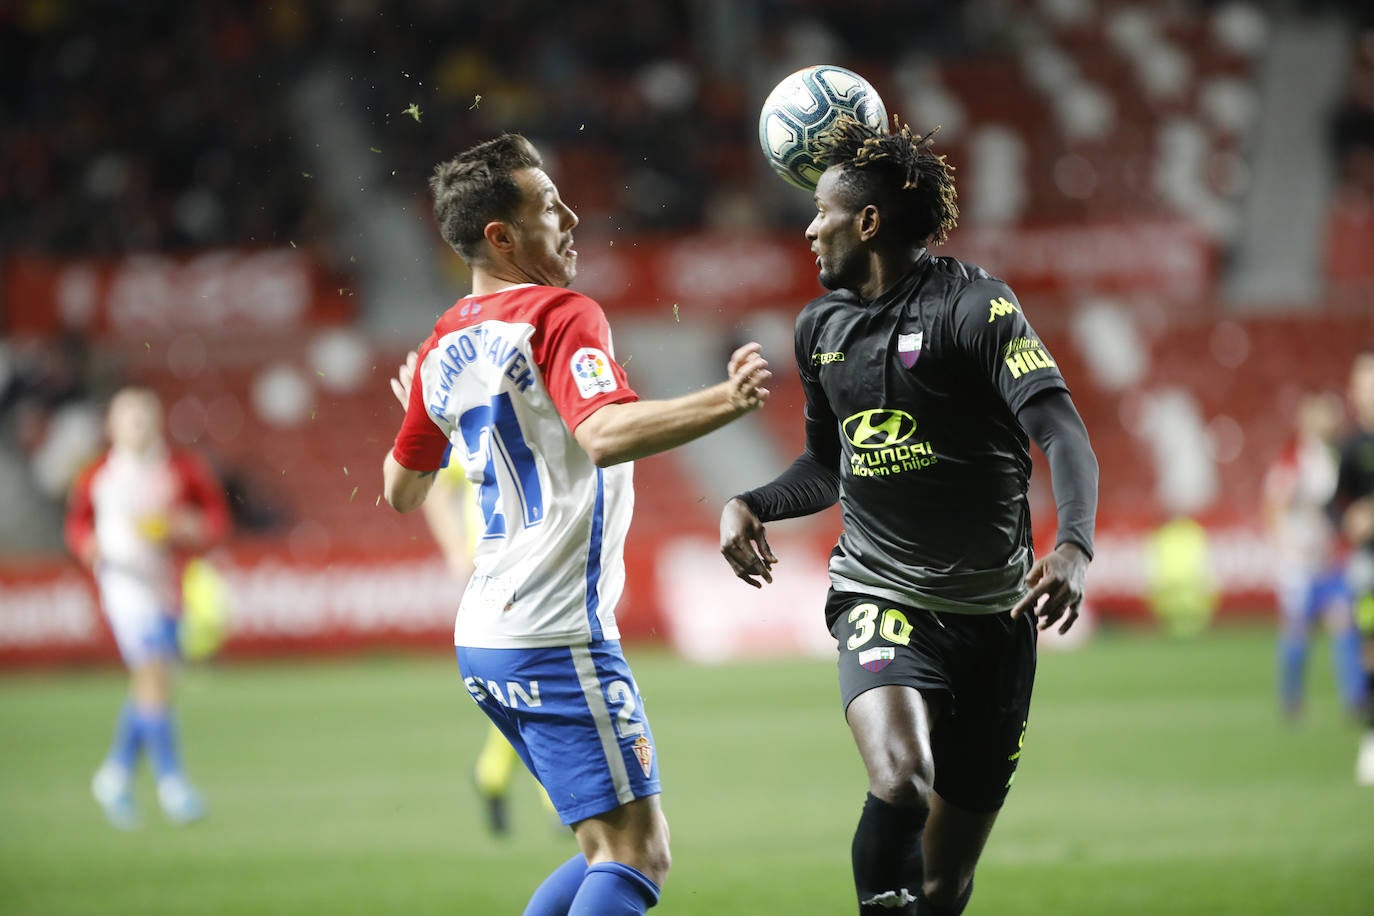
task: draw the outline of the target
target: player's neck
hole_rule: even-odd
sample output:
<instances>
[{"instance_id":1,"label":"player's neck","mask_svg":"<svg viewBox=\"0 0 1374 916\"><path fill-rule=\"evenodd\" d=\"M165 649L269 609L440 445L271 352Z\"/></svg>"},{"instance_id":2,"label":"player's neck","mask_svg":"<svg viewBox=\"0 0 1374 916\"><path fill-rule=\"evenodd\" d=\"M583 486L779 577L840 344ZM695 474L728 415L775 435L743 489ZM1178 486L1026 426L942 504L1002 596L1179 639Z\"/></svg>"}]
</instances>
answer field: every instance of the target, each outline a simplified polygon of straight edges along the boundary
<instances>
[{"instance_id":1,"label":"player's neck","mask_svg":"<svg viewBox=\"0 0 1374 916\"><path fill-rule=\"evenodd\" d=\"M488 295L500 292L510 288L535 282L527 277L507 276L502 271L492 272L479 267L474 267L472 279L472 296Z\"/></svg>"},{"instance_id":2,"label":"player's neck","mask_svg":"<svg viewBox=\"0 0 1374 916\"><path fill-rule=\"evenodd\" d=\"M112 456L118 456L126 460L141 462L158 458L166 453L166 444L161 441L131 445L126 443L112 443L110 450Z\"/></svg>"},{"instance_id":3,"label":"player's neck","mask_svg":"<svg viewBox=\"0 0 1374 916\"><path fill-rule=\"evenodd\" d=\"M862 299L869 301L879 298L901 281L921 258L926 249L919 248L898 253L873 252L870 256L870 267L868 278L856 291Z\"/></svg>"},{"instance_id":4,"label":"player's neck","mask_svg":"<svg viewBox=\"0 0 1374 916\"><path fill-rule=\"evenodd\" d=\"M552 285L506 264L506 268L493 271L473 266L473 295L489 295L520 286L550 286Z\"/></svg>"}]
</instances>

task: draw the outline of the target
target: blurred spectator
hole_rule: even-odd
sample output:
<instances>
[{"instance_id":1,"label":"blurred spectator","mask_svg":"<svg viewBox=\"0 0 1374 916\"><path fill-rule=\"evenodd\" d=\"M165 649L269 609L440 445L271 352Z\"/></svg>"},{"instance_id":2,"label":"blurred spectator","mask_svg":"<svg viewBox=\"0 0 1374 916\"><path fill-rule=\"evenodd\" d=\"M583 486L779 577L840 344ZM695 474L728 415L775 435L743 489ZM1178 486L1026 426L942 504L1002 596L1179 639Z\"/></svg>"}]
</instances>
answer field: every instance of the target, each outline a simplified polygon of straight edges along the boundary
<instances>
[{"instance_id":1,"label":"blurred spectator","mask_svg":"<svg viewBox=\"0 0 1374 916\"><path fill-rule=\"evenodd\" d=\"M91 383L89 349L81 335L70 334L55 338L40 338L9 342L0 357L0 441L12 443L15 448L0 458L25 463L38 490L54 501L64 496L75 474L100 446L101 422L90 396Z\"/></svg>"},{"instance_id":2,"label":"blurred spectator","mask_svg":"<svg viewBox=\"0 0 1374 916\"><path fill-rule=\"evenodd\" d=\"M1350 78L1346 96L1338 106L1332 118L1332 142L1339 177L1348 190L1361 192L1368 197L1374 198L1374 28L1362 34L1356 43Z\"/></svg>"},{"instance_id":3,"label":"blurred spectator","mask_svg":"<svg viewBox=\"0 0 1374 916\"><path fill-rule=\"evenodd\" d=\"M356 154L381 156L381 181L359 181L359 192L387 184L404 197L418 197L439 151L463 148L503 130L521 130L553 153L550 163L589 233L791 225L808 199L771 180L756 149L757 106L772 82L798 66L827 61L857 68L887 92L890 109L915 123L941 122L953 139L961 120L999 127L1026 157L1026 175L1013 178L1027 214L1069 216L1157 211L1160 205L1139 182L1151 151L1152 121L1166 113L1129 80L1099 88L1080 75L1074 47L1051 47L1056 22L1037 4L979 0L956 4L909 0L898 9L877 0L781 0L704 4L675 0L565 5L545 0L515 0L499 5L446 4L429 0L308 0L284 5L218 0L189 5L21 0L0 14L0 75L13 90L0 95L0 244L11 250L113 253L326 240L338 195L313 178L316 144L306 141L299 87L314 75L329 74L346 91L347 105L317 116L356 125L367 138ZM1149 44L1146 61L1173 60L1177 95L1189 96L1187 79L1209 77L1186 59L1240 61L1228 76L1244 95L1246 55L1207 33L1197 15L1176 48ZM1030 46L1059 59L1073 91L1022 86L1005 62ZM1049 105L1085 109L1093 137L1129 108L1133 125L1096 141L1045 127ZM942 82L937 60L962 57L978 68L977 82ZM1078 28L1104 29L1111 15L1107 5L1086 8ZM1149 32L1156 17L1140 4L1134 17ZM956 144L952 159L962 166L974 157ZM1204 137L1196 151L1201 158L1219 149ZM976 88L998 82L1000 102ZM1201 199L1197 187L1176 208Z\"/></svg>"},{"instance_id":4,"label":"blurred spectator","mask_svg":"<svg viewBox=\"0 0 1374 916\"><path fill-rule=\"evenodd\" d=\"M0 245L9 250L107 253L146 249L167 250L287 238L307 217L311 194L292 165L289 130L278 96L309 36L307 28L283 24L283 16L244 2L213 2L193 5L97 3L69 4L29 0L0 15L0 53L7 90L0 97Z\"/></svg>"}]
</instances>

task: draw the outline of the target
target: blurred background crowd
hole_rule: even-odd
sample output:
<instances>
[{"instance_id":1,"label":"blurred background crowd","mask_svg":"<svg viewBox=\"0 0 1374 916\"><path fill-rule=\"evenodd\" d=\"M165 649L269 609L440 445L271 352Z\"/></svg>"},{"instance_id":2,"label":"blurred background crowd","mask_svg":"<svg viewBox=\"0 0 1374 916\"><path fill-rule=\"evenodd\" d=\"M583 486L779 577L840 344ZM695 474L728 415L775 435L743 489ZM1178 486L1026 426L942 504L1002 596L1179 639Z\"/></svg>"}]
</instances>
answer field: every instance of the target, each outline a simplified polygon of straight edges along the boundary
<instances>
[{"instance_id":1,"label":"blurred background crowd","mask_svg":"<svg viewBox=\"0 0 1374 916\"><path fill-rule=\"evenodd\" d=\"M396 362L465 287L466 276L432 229L425 181L435 162L506 129L526 133L541 149L566 201L580 214L581 287L604 302L635 386L648 396L717 377L731 341L758 336L783 380L767 412L701 446L642 463L637 531L655 548L682 532L710 538L721 499L785 465L800 444L799 395L791 366L790 319L817 288L803 238L811 201L770 174L757 148L758 105L783 74L815 62L837 63L863 73L899 117L924 130L939 124L938 146L957 167L963 220L945 253L968 257L1010 282L1073 385L1103 466L1101 594L1128 606L1143 595L1142 534L1184 516L1212 534L1220 588L1253 595L1264 570L1258 491L1265 469L1292 438L1298 406L1307 394L1342 391L1355 352L1374 339L1374 18L1367 4L1097 0L674 0L591 4L215 0L193 4L18 0L0 6L0 458L0 555L21 559L59 554L61 508L74 474L101 446L102 406L117 385L139 381L162 394L171 439L206 453L228 487L241 541L312 563L383 545L428 551L414 523L377 508L378 466L400 416L385 385ZM1043 472L1034 495L1039 526L1054 522Z\"/></svg>"}]
</instances>

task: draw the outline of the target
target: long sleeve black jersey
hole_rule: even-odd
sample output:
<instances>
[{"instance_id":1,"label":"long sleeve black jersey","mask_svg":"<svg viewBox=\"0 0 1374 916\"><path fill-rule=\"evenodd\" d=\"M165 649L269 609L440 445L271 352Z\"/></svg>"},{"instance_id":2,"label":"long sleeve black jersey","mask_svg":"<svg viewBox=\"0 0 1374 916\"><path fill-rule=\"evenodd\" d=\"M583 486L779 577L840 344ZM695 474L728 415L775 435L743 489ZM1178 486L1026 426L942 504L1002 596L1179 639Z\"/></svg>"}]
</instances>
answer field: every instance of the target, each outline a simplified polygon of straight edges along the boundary
<instances>
[{"instance_id":1,"label":"long sleeve black jersey","mask_svg":"<svg viewBox=\"0 0 1374 916\"><path fill-rule=\"evenodd\" d=\"M1028 438L1015 415L1035 394L1068 389L1052 356L1037 337L1008 286L974 265L925 253L902 281L873 301L863 301L852 291L833 291L809 303L797 317L795 337L796 356L806 397L807 451L779 481L742 496L764 520L815 511L839 496L844 529L830 561L831 584L838 590L862 592L937 611L984 613L1006 611L1025 593L1024 577L1033 561L1027 492L1031 469Z\"/></svg>"}]
</instances>

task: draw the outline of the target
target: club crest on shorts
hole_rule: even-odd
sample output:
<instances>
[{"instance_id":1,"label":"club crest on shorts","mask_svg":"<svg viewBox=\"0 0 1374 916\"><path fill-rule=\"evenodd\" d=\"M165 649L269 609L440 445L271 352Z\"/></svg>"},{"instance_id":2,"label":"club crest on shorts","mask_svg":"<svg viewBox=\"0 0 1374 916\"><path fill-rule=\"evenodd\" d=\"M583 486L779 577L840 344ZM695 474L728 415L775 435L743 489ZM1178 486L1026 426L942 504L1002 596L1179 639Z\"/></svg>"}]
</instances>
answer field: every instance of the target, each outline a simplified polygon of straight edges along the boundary
<instances>
[{"instance_id":1,"label":"club crest on shorts","mask_svg":"<svg viewBox=\"0 0 1374 916\"><path fill-rule=\"evenodd\" d=\"M633 751L646 777L650 776L653 758L653 747L648 740L641 734L635 741L633 745Z\"/></svg>"},{"instance_id":2,"label":"club crest on shorts","mask_svg":"<svg viewBox=\"0 0 1374 916\"><path fill-rule=\"evenodd\" d=\"M923 330L918 330L912 333L902 333L898 335L897 345L900 361L905 368L910 369L915 365L920 355L923 341Z\"/></svg>"},{"instance_id":3,"label":"club crest on shorts","mask_svg":"<svg viewBox=\"0 0 1374 916\"><path fill-rule=\"evenodd\" d=\"M879 672L889 665L895 659L895 651L893 647L887 646L881 646L864 650L859 653L858 659L861 666L872 672Z\"/></svg>"}]
</instances>

